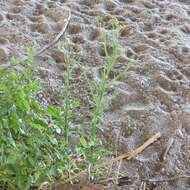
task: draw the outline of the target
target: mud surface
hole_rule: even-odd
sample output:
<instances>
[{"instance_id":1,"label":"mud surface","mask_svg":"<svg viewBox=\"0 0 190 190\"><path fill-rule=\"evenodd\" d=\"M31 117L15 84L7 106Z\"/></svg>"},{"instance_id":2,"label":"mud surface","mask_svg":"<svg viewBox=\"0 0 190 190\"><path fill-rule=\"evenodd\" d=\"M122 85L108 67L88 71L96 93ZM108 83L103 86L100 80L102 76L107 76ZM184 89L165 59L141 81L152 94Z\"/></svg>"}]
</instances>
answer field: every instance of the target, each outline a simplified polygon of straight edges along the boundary
<instances>
[{"instance_id":1,"label":"mud surface","mask_svg":"<svg viewBox=\"0 0 190 190\"><path fill-rule=\"evenodd\" d=\"M134 149L143 143L156 132L160 131L162 135L161 139L148 148L129 162L122 162L121 173L131 179L131 183L125 184L117 189L138 189L140 185L140 178L170 177L190 172L190 0L184 0L72 0L5 0L0 0L0 62L5 65L13 55L24 56L26 47L33 46L40 49L54 38L62 27L70 9L72 16L70 23L65 35L74 45L73 53L77 54L84 66L92 72L95 80L97 80L99 70L102 66L103 56L100 39L99 26L96 16L102 16L108 21L113 18L118 20L124 26L120 35L119 41L122 46L122 55L113 71L117 73L130 63L130 68L128 73L121 81L114 85L114 90L119 94L112 102L109 110L104 117L106 122L103 128L104 139L113 145L112 149L117 149L117 154L125 153ZM39 66L38 72L49 94L44 100L57 103L61 97L65 66L63 62L64 54L60 48L53 47L34 60ZM147 189L154 190L190 190L190 179L180 179L167 182L147 183ZM86 94L81 89L82 81L76 77L75 83L78 96L85 101ZM175 139L169 151L165 160L162 160L162 155L171 136ZM104 29L108 34L111 30L110 25L106 22Z\"/></svg>"}]
</instances>

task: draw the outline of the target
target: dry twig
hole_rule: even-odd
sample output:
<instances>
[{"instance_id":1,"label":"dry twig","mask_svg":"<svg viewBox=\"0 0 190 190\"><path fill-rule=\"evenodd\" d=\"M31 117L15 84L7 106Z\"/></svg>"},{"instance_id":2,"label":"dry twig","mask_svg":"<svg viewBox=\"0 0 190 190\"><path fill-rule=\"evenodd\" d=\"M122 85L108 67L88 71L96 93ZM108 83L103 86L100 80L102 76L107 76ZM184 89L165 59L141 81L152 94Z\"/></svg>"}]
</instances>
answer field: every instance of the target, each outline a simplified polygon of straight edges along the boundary
<instances>
[{"instance_id":1,"label":"dry twig","mask_svg":"<svg viewBox=\"0 0 190 190\"><path fill-rule=\"evenodd\" d=\"M182 178L190 178L190 176L188 175L178 175L180 176L170 177L172 178L168 178L162 179L164 178L160 179L155 179L157 178L153 179L142 179L142 181L153 182L167 182L176 180Z\"/></svg>"},{"instance_id":2,"label":"dry twig","mask_svg":"<svg viewBox=\"0 0 190 190\"><path fill-rule=\"evenodd\" d=\"M120 176L120 171L123 159L122 161L122 158L119 162L119 163L116 175L116 181L115 179L116 183L117 184L118 184L119 174Z\"/></svg>"},{"instance_id":3,"label":"dry twig","mask_svg":"<svg viewBox=\"0 0 190 190\"><path fill-rule=\"evenodd\" d=\"M37 52L34 56L34 57L38 56L44 52L44 51L48 49L52 46L56 44L63 35L64 34L69 23L71 18L71 13L69 10L68 17L69 18L65 19L65 23L62 29L53 41L48 44L41 49L42 50L37 51Z\"/></svg>"},{"instance_id":4,"label":"dry twig","mask_svg":"<svg viewBox=\"0 0 190 190\"><path fill-rule=\"evenodd\" d=\"M161 137L161 133L159 132L154 135L149 139L142 145L130 153L129 154L127 157L127 160L130 160L131 159L141 152L151 144L155 142L155 141Z\"/></svg>"},{"instance_id":5,"label":"dry twig","mask_svg":"<svg viewBox=\"0 0 190 190\"><path fill-rule=\"evenodd\" d=\"M173 137L170 137L167 143L167 145L162 157L162 160L166 160L167 155L172 145L173 145L174 139Z\"/></svg>"},{"instance_id":6,"label":"dry twig","mask_svg":"<svg viewBox=\"0 0 190 190\"><path fill-rule=\"evenodd\" d=\"M146 190L146 182L143 181L141 184L140 189L138 190Z\"/></svg>"},{"instance_id":7,"label":"dry twig","mask_svg":"<svg viewBox=\"0 0 190 190\"><path fill-rule=\"evenodd\" d=\"M105 162L101 164L96 166L94 169L97 169L102 167L113 163L114 162L121 161L119 160L125 159L129 160L131 159L141 152L151 144L153 143L161 137L161 133L159 132L158 132L149 139L142 145L130 153L126 153L119 156L110 160L106 161ZM79 177L86 175L88 172L88 170L84 170L74 176L70 178L69 178L63 182L65 183L69 182Z\"/></svg>"},{"instance_id":8,"label":"dry twig","mask_svg":"<svg viewBox=\"0 0 190 190\"><path fill-rule=\"evenodd\" d=\"M62 29L54 39L53 41L52 41L41 49L36 52L33 57L36 57L40 55L45 51L54 45L58 42L65 32L67 28L71 18L71 14L70 9L68 13L68 17L69 18L65 19L65 23ZM9 64L2 65L0 68L0 70L3 70L11 67L11 66L10 62ZM19 64L23 66L25 66L24 64L25 60L26 62L28 58L27 57L19 61Z\"/></svg>"}]
</instances>

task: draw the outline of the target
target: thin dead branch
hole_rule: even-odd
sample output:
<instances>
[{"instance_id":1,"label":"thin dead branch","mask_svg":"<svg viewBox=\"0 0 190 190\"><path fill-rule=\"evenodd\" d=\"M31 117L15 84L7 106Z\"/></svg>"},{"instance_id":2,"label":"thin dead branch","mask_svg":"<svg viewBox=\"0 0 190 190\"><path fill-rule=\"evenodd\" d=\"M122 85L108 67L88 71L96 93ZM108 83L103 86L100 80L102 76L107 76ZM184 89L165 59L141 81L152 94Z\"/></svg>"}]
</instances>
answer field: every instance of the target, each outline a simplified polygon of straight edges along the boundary
<instances>
[{"instance_id":1,"label":"thin dead branch","mask_svg":"<svg viewBox=\"0 0 190 190\"><path fill-rule=\"evenodd\" d=\"M119 156L110 160L106 161L103 163L98 165L94 168L95 170L105 166L121 160L125 159L129 160L136 156L138 154L142 152L143 150L156 141L161 137L161 133L159 132L158 132L149 139L142 145L130 153L126 153ZM71 177L64 181L64 183L67 183L77 178L81 177L85 175L87 175L88 171L87 169L85 170L84 170L74 176Z\"/></svg>"},{"instance_id":2,"label":"thin dead branch","mask_svg":"<svg viewBox=\"0 0 190 190\"><path fill-rule=\"evenodd\" d=\"M156 179L142 179L142 181L151 182L167 182L177 180L181 178L190 178L190 176L188 175L181 175L177 176L169 178L161 178L163 179L159 178L161 179L157 178L158 179L154 178Z\"/></svg>"},{"instance_id":3,"label":"thin dead branch","mask_svg":"<svg viewBox=\"0 0 190 190\"><path fill-rule=\"evenodd\" d=\"M64 26L63 26L61 31L59 33L55 38L55 39L45 46L40 50L38 50L36 54L33 56L35 57L39 56L41 54L46 50L50 48L52 46L56 44L63 35L64 34L69 23L71 18L71 13L69 10L68 17L68 18L64 20L65 22Z\"/></svg>"},{"instance_id":4,"label":"thin dead branch","mask_svg":"<svg viewBox=\"0 0 190 190\"><path fill-rule=\"evenodd\" d=\"M119 162L117 171L116 176L116 181L115 179L116 183L117 184L118 184L119 174L120 176L120 171L122 164L122 160L123 162L122 158Z\"/></svg>"},{"instance_id":5,"label":"thin dead branch","mask_svg":"<svg viewBox=\"0 0 190 190\"><path fill-rule=\"evenodd\" d=\"M146 182L143 181L141 184L140 189L138 190L146 190Z\"/></svg>"},{"instance_id":6,"label":"thin dead branch","mask_svg":"<svg viewBox=\"0 0 190 190\"><path fill-rule=\"evenodd\" d=\"M162 160L166 160L167 155L170 149L174 142L174 138L172 137L170 137L167 143L167 145L162 157Z\"/></svg>"},{"instance_id":7,"label":"thin dead branch","mask_svg":"<svg viewBox=\"0 0 190 190\"><path fill-rule=\"evenodd\" d=\"M159 132L154 135L149 139L142 145L130 153L128 154L127 159L128 160L132 159L134 157L141 152L151 144L158 140L161 136L161 133Z\"/></svg>"},{"instance_id":8,"label":"thin dead branch","mask_svg":"<svg viewBox=\"0 0 190 190\"><path fill-rule=\"evenodd\" d=\"M68 13L68 17L69 18L65 19L65 23L61 30L56 37L55 37L53 41L52 41L41 49L40 49L35 53L33 57L37 57L43 53L45 51L56 44L57 42L58 44L58 42L65 32L67 28L71 18L71 13L70 9ZM11 67L11 64L9 63L5 65L4 64L1 68L0 66L0 70L2 70L7 69ZM25 66L24 62L27 61L28 58L27 57L19 61L19 64L23 66Z\"/></svg>"}]
</instances>

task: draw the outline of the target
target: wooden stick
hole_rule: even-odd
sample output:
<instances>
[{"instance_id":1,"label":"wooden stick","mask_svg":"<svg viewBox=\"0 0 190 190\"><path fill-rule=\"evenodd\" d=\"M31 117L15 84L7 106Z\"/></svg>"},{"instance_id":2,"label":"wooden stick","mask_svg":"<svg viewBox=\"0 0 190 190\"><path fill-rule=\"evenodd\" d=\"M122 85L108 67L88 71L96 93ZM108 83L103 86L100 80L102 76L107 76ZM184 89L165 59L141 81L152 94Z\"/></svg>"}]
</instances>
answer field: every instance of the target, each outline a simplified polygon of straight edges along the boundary
<instances>
[{"instance_id":1,"label":"wooden stick","mask_svg":"<svg viewBox=\"0 0 190 190\"><path fill-rule=\"evenodd\" d=\"M155 141L161 137L161 133L159 132L154 135L149 139L142 145L130 153L129 154L127 158L127 160L130 160L131 159L141 152L151 144L155 142Z\"/></svg>"},{"instance_id":2,"label":"wooden stick","mask_svg":"<svg viewBox=\"0 0 190 190\"><path fill-rule=\"evenodd\" d=\"M177 176L169 178L159 178L155 179L157 178L151 179L142 179L142 181L153 182L164 182L173 181L177 180L181 178L190 178L190 176L188 175L180 175L178 176Z\"/></svg>"},{"instance_id":3,"label":"wooden stick","mask_svg":"<svg viewBox=\"0 0 190 190\"><path fill-rule=\"evenodd\" d=\"M53 41L48 44L41 49L42 50L37 51L37 52L34 56L34 57L38 56L44 52L46 50L57 43L64 33L65 32L71 18L71 12L69 11L68 17L69 18L65 19L65 23L61 31L60 32Z\"/></svg>"},{"instance_id":4,"label":"wooden stick","mask_svg":"<svg viewBox=\"0 0 190 190\"><path fill-rule=\"evenodd\" d=\"M167 143L167 145L162 157L163 162L165 159L166 161L167 155L170 149L174 142L174 138L172 137L170 137Z\"/></svg>"},{"instance_id":5,"label":"wooden stick","mask_svg":"<svg viewBox=\"0 0 190 190\"><path fill-rule=\"evenodd\" d=\"M41 49L36 52L33 57L37 57L42 54L45 50L49 49L49 48L57 43L65 32L67 28L71 18L71 12L69 9L68 17L69 18L65 19L65 23L63 27L56 37L55 38L55 39ZM5 65L4 64L1 68L0 66L0 70L8 69L9 68L13 66L9 63ZM19 61L19 64L23 66L24 68L25 66L24 62L27 61L28 58L27 57Z\"/></svg>"},{"instance_id":6,"label":"wooden stick","mask_svg":"<svg viewBox=\"0 0 190 190\"><path fill-rule=\"evenodd\" d=\"M140 188L140 190L146 190L146 182L142 182Z\"/></svg>"},{"instance_id":7,"label":"wooden stick","mask_svg":"<svg viewBox=\"0 0 190 190\"><path fill-rule=\"evenodd\" d=\"M124 159L130 160L131 159L141 152L147 147L151 144L153 143L161 137L161 133L159 132L158 132L149 139L142 145L141 146L130 153L126 153L119 156L110 160L106 161L105 162L101 164L96 166L94 169L97 169L102 167L113 163L121 160ZM79 177L83 176L87 174L88 170L84 170L80 172L74 176L71 177L65 180L64 183L66 183L75 179Z\"/></svg>"}]
</instances>

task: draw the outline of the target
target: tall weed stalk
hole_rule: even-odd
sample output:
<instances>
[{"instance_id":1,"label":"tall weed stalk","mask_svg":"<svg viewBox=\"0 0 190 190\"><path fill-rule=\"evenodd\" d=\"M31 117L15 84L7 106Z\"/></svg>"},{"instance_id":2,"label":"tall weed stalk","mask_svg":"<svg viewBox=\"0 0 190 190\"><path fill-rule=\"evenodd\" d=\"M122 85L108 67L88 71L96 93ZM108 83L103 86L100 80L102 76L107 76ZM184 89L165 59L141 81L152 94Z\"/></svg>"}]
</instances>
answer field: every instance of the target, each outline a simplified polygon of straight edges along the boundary
<instances>
[{"instance_id":1,"label":"tall weed stalk","mask_svg":"<svg viewBox=\"0 0 190 190\"><path fill-rule=\"evenodd\" d=\"M118 34L119 36L118 30L114 30L111 34L111 37L107 35L108 34L102 32L103 45L105 57L104 58L104 62L103 69L100 75L100 82L95 80L91 86L93 89L92 97L95 107L94 111L91 114L91 120L89 124L89 129L90 127L91 131L89 142L89 173L90 171L90 167L97 163L103 155L102 152L102 144L100 140L97 135L98 130L101 126L103 123L103 118L105 113L105 109L107 108L110 96L108 93L109 88L112 81L110 78L110 75L113 70L116 63L120 55L120 49L118 39ZM110 54L108 47L108 43L109 45L111 40L111 43L112 51ZM100 150L99 152L97 147L101 146Z\"/></svg>"}]
</instances>

